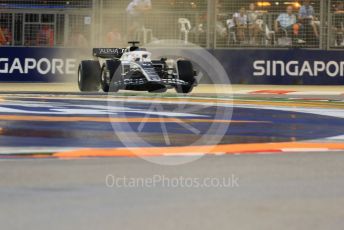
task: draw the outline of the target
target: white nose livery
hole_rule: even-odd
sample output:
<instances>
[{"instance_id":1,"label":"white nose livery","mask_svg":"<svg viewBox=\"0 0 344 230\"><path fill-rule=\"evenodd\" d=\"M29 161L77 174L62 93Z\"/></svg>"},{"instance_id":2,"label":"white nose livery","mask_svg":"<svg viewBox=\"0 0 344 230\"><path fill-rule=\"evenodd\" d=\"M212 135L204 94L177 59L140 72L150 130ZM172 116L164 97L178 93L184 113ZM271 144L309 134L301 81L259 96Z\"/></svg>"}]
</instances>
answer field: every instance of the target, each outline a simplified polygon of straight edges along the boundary
<instances>
[{"instance_id":1,"label":"white nose livery","mask_svg":"<svg viewBox=\"0 0 344 230\"><path fill-rule=\"evenodd\" d=\"M135 62L151 62L151 53L147 51L133 51L131 52L125 52L122 56L120 60L122 61Z\"/></svg>"}]
</instances>

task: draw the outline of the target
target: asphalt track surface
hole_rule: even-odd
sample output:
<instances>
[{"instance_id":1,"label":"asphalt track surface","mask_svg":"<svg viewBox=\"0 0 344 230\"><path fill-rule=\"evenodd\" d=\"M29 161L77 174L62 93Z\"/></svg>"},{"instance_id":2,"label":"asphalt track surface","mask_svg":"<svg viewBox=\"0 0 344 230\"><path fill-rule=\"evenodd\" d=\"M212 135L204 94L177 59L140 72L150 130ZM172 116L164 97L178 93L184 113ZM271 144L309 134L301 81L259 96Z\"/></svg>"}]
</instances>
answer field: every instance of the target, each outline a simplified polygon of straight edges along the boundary
<instances>
[{"instance_id":1,"label":"asphalt track surface","mask_svg":"<svg viewBox=\"0 0 344 230\"><path fill-rule=\"evenodd\" d=\"M158 113L147 115L151 104L145 104L147 97L137 96L125 96L126 100L114 105L127 110L117 110L112 115L101 113L108 110L109 104L102 104L100 99L105 95L58 94L29 93L2 93L1 97L0 120L1 129L0 194L0 229L233 229L341 229L344 224L344 158L344 127L343 98L314 95L288 97L281 95L235 95L233 100L221 99L221 105L234 104L232 122L214 149L207 149L207 155L190 163L176 166L166 166L152 163L123 150L144 144L153 154L149 158L174 159L186 157L184 146L193 141L193 136L210 138L217 134L209 128L211 123L227 124L224 114L227 107L217 110L211 105L215 99L209 95L205 98L156 98L166 111L180 112L177 101L190 102L191 110L184 106L179 122L164 114L162 121ZM126 135L136 134L143 117L148 119L134 142L125 142L113 131L117 128ZM210 178L215 178L215 182L225 178L231 178L231 184L226 186L204 184ZM170 142L166 143L160 124L165 123ZM185 130L190 126L176 127L184 123L197 129L197 133L190 134ZM145 180L146 184L122 184L131 179L138 181ZM119 184L113 185L109 178L121 179ZM98 113L92 114L85 112L91 108ZM118 128L108 123L125 124ZM153 177L156 183L152 185L148 183ZM191 185L184 180L194 180ZM71 115L66 111L74 111Z\"/></svg>"}]
</instances>

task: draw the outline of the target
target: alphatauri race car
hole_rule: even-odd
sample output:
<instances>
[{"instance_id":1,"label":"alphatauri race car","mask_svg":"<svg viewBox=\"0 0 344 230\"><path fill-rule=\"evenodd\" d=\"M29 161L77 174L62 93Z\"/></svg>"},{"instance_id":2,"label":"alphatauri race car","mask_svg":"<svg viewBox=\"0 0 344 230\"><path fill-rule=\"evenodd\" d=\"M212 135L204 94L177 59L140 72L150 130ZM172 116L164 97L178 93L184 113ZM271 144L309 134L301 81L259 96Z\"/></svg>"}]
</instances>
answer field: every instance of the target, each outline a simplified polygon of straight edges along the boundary
<instances>
[{"instance_id":1,"label":"alphatauri race car","mask_svg":"<svg viewBox=\"0 0 344 230\"><path fill-rule=\"evenodd\" d=\"M97 48L93 49L93 54L94 60L85 60L81 61L78 71L78 83L80 91L99 91L100 87L105 92L116 92L120 90L129 90L155 92L166 92L166 89L175 88L178 93L190 93L197 84L196 77L197 74L189 60L160 58L160 60L151 60L151 53L144 48L137 47L138 42L129 42L130 46L127 48Z\"/></svg>"}]
</instances>

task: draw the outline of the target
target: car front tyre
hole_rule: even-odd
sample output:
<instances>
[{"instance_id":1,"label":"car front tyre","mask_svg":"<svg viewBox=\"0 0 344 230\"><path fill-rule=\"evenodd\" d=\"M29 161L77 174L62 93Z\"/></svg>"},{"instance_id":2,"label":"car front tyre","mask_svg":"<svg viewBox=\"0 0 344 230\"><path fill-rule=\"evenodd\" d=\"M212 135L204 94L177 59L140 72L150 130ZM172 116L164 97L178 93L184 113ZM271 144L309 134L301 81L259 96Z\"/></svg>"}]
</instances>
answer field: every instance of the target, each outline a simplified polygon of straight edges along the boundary
<instances>
[{"instance_id":1,"label":"car front tyre","mask_svg":"<svg viewBox=\"0 0 344 230\"><path fill-rule=\"evenodd\" d=\"M189 93L193 90L193 86L195 82L194 71L193 66L191 62L186 60L180 60L177 62L177 66L179 75L179 79L184 81L185 82L189 84L187 85L177 85L175 88L177 93L180 93L185 94Z\"/></svg>"},{"instance_id":2,"label":"car front tyre","mask_svg":"<svg viewBox=\"0 0 344 230\"><path fill-rule=\"evenodd\" d=\"M105 92L109 92L110 87L109 83L110 79L111 79L109 75L110 75L110 73L106 65L107 64L103 64L101 72L101 89Z\"/></svg>"}]
</instances>

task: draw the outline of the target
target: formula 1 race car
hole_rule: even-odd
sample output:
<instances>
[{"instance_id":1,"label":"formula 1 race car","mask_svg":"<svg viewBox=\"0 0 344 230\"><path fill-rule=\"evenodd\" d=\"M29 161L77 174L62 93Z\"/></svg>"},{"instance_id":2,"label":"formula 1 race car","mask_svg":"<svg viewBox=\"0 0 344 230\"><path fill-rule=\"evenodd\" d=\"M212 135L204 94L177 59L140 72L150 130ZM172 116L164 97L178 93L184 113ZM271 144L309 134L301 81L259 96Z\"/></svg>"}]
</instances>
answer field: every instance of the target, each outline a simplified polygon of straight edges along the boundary
<instances>
[{"instance_id":1,"label":"formula 1 race car","mask_svg":"<svg viewBox=\"0 0 344 230\"><path fill-rule=\"evenodd\" d=\"M166 92L166 89L175 88L178 93L190 93L197 84L196 77L196 73L191 62L187 60L177 59L178 60L163 58L159 60L151 60L151 53L144 48L136 46L140 42L128 42L132 45L127 48L97 48L93 49L93 56L96 60L87 60L81 61L78 71L78 83L80 91L98 91L100 87L104 92L116 92L121 89L128 90L155 92Z\"/></svg>"}]
</instances>

